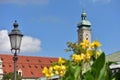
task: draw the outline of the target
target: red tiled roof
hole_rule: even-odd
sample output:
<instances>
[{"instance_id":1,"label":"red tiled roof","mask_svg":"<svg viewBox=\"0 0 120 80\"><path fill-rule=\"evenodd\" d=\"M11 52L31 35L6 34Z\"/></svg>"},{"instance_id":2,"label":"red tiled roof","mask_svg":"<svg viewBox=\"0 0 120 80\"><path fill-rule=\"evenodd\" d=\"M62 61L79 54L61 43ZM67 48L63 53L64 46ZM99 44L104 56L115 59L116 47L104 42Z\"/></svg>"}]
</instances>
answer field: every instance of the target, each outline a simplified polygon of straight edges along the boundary
<instances>
[{"instance_id":1,"label":"red tiled roof","mask_svg":"<svg viewBox=\"0 0 120 80\"><path fill-rule=\"evenodd\" d=\"M20 56L19 54L17 64L17 70L20 69L22 70L22 77L25 78L38 78L43 76L42 71L42 70L45 66L49 67L50 66L52 62L57 62L58 60L58 58L43 57L31 56ZM0 58L3 62L3 69L4 75L6 73L13 72L14 68L13 55L0 54Z\"/></svg>"}]
</instances>

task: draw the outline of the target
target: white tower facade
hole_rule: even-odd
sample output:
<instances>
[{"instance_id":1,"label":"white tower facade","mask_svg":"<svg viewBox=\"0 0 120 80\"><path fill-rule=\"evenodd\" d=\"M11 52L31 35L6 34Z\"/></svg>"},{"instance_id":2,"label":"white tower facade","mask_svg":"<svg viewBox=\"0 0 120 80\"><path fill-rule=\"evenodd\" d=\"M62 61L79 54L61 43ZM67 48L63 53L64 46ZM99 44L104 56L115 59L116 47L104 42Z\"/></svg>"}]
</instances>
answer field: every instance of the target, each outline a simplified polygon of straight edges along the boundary
<instances>
[{"instance_id":1,"label":"white tower facade","mask_svg":"<svg viewBox=\"0 0 120 80\"><path fill-rule=\"evenodd\" d=\"M84 40L89 40L87 41L91 42L91 28L90 27L91 25L90 20L89 22L86 18L86 13L83 11L81 15L82 20L78 23L77 28L78 26L78 31L77 29L78 33L78 43L82 42Z\"/></svg>"}]
</instances>

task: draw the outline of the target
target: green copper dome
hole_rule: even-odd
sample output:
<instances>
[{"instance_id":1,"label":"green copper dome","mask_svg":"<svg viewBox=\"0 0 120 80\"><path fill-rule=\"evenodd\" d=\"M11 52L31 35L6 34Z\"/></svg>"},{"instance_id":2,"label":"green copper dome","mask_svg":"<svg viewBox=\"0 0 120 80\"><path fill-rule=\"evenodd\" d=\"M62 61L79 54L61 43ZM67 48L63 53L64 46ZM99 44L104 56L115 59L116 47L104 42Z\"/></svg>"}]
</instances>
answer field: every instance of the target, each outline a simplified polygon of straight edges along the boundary
<instances>
[{"instance_id":1,"label":"green copper dome","mask_svg":"<svg viewBox=\"0 0 120 80\"><path fill-rule=\"evenodd\" d=\"M85 27L90 27L91 25L90 20L89 22L86 18L86 13L83 11L81 15L82 21L81 19L81 23L80 21L77 26L79 27L77 28L80 28L84 26Z\"/></svg>"}]
</instances>

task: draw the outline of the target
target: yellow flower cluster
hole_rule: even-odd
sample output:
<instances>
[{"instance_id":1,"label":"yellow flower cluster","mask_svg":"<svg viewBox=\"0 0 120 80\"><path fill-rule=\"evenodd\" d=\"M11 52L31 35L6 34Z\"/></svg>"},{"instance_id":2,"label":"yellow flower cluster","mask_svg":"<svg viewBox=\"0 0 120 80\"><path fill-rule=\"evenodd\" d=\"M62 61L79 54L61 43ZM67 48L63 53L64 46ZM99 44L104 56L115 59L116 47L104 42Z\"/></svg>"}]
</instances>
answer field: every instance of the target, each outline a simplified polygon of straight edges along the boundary
<instances>
[{"instance_id":1,"label":"yellow flower cluster","mask_svg":"<svg viewBox=\"0 0 120 80\"><path fill-rule=\"evenodd\" d=\"M73 54L72 57L73 60L77 63L81 62L82 60L82 59L81 55Z\"/></svg>"},{"instance_id":2,"label":"yellow flower cluster","mask_svg":"<svg viewBox=\"0 0 120 80\"><path fill-rule=\"evenodd\" d=\"M53 73L53 68L51 66L50 68L44 67L43 72L42 70L43 75L44 73L47 78L51 78L54 74Z\"/></svg>"},{"instance_id":3,"label":"yellow flower cluster","mask_svg":"<svg viewBox=\"0 0 120 80\"><path fill-rule=\"evenodd\" d=\"M91 59L91 58L94 54L93 50L96 49L102 45L96 40L91 43L87 40L85 40L81 43L80 44L82 48L83 49L87 50L81 53L74 54L73 53L72 58L76 63L80 63L79 62L87 60L87 61ZM95 57L98 58L96 57L100 56L101 52L100 51L96 51Z\"/></svg>"},{"instance_id":4,"label":"yellow flower cluster","mask_svg":"<svg viewBox=\"0 0 120 80\"><path fill-rule=\"evenodd\" d=\"M60 56L58 62L60 65L65 63L65 60L62 58Z\"/></svg>"},{"instance_id":5,"label":"yellow flower cluster","mask_svg":"<svg viewBox=\"0 0 120 80\"><path fill-rule=\"evenodd\" d=\"M100 56L102 52L103 51L100 50L96 51L96 58Z\"/></svg>"},{"instance_id":6,"label":"yellow flower cluster","mask_svg":"<svg viewBox=\"0 0 120 80\"><path fill-rule=\"evenodd\" d=\"M81 43L79 44L83 47L81 48L85 48L84 49L89 47L89 41L87 40L85 40Z\"/></svg>"},{"instance_id":7,"label":"yellow flower cluster","mask_svg":"<svg viewBox=\"0 0 120 80\"><path fill-rule=\"evenodd\" d=\"M93 54L92 50L87 50L87 53L85 55L84 53L78 54L74 54L72 55L72 59L77 63L78 63L85 60L89 60Z\"/></svg>"},{"instance_id":8,"label":"yellow flower cluster","mask_svg":"<svg viewBox=\"0 0 120 80\"><path fill-rule=\"evenodd\" d=\"M85 57L87 58L85 59L90 59L93 55L93 51L88 49Z\"/></svg>"},{"instance_id":9,"label":"yellow flower cluster","mask_svg":"<svg viewBox=\"0 0 120 80\"><path fill-rule=\"evenodd\" d=\"M101 46L100 42L99 42L96 40L91 43L91 48L97 48Z\"/></svg>"},{"instance_id":10,"label":"yellow flower cluster","mask_svg":"<svg viewBox=\"0 0 120 80\"><path fill-rule=\"evenodd\" d=\"M56 65L54 66L55 74L56 74L60 76L64 76L66 70L66 66L64 65Z\"/></svg>"},{"instance_id":11,"label":"yellow flower cluster","mask_svg":"<svg viewBox=\"0 0 120 80\"><path fill-rule=\"evenodd\" d=\"M58 76L63 76L65 74L66 70L66 66L62 64L66 63L65 62L65 60L64 59L60 57L58 61L58 64L52 67L54 67L55 74L60 75Z\"/></svg>"},{"instance_id":12,"label":"yellow flower cluster","mask_svg":"<svg viewBox=\"0 0 120 80\"><path fill-rule=\"evenodd\" d=\"M99 42L96 40L91 43L87 40L84 40L82 43L73 45L71 44L73 50L76 50L73 52L75 52L72 56L72 60L76 63L81 63L81 62L85 64L87 65L84 65L84 66L88 65L88 64L85 63L88 63L90 64L90 60L92 62L93 59L97 59L98 57L99 56L100 56L102 52L97 49L97 48L101 46L100 42ZM65 66L66 62L65 59L64 59L60 57L57 63L55 64L54 65L54 66L48 68L46 67L45 66L42 72L47 78L50 78L55 75L59 75L60 77L64 76L67 70L67 67Z\"/></svg>"},{"instance_id":13,"label":"yellow flower cluster","mask_svg":"<svg viewBox=\"0 0 120 80\"><path fill-rule=\"evenodd\" d=\"M65 60L64 59L60 57L58 61L58 64L55 65L49 68L45 67L44 68L42 72L44 74L46 74L44 75L48 78L51 78L54 74L52 73L56 73L55 74L60 76L64 76L64 75L66 71L66 66L62 64L66 63L65 62Z\"/></svg>"},{"instance_id":14,"label":"yellow flower cluster","mask_svg":"<svg viewBox=\"0 0 120 80\"><path fill-rule=\"evenodd\" d=\"M93 48L97 48L101 46L101 43L97 41L99 40L96 40L91 43L87 40L85 40L81 43L80 44L82 47L83 48L85 49L90 47Z\"/></svg>"}]
</instances>

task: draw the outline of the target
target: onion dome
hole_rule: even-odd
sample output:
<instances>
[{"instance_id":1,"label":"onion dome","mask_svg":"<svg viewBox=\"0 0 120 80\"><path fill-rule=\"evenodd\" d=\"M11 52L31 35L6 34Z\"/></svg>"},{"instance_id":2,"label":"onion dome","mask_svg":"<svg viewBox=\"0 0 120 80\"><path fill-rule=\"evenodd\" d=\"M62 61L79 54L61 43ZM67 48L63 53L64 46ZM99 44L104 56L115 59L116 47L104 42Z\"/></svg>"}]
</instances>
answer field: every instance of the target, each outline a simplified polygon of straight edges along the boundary
<instances>
[{"instance_id":1,"label":"onion dome","mask_svg":"<svg viewBox=\"0 0 120 80\"><path fill-rule=\"evenodd\" d=\"M90 27L91 26L91 22L86 19L86 13L83 11L81 15L82 21L81 19L81 23L80 21L77 26L78 26L78 28L86 27Z\"/></svg>"}]
</instances>

